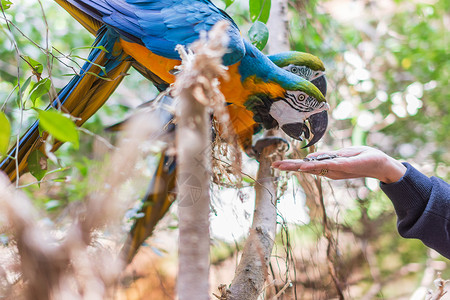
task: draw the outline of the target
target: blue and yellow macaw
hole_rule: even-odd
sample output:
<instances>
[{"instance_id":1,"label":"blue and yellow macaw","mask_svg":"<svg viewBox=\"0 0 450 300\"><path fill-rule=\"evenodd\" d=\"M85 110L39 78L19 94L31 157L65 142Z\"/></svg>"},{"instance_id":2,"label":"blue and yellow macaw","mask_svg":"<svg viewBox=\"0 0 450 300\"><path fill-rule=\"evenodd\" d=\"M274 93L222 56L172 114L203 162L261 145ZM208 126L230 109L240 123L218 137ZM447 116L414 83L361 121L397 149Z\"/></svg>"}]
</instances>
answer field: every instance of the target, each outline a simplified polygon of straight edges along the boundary
<instances>
[{"instance_id":1,"label":"blue and yellow macaw","mask_svg":"<svg viewBox=\"0 0 450 300\"><path fill-rule=\"evenodd\" d=\"M125 73L132 64L145 76L163 85L172 83L175 78L171 71L180 63L178 54L174 49L176 44L187 45L197 39L201 30L209 30L217 21L226 20L231 24L227 34L230 36L229 53L224 56L224 64L228 65L231 80L221 83L222 91L227 101L233 127L244 150L252 146L252 133L262 125L266 128L272 128L278 126L290 136L299 140L303 134L310 135L304 123L307 118L314 136L309 145L313 144L323 136L326 128L327 115L325 111L328 107L323 94L315 85L304 79L278 67L248 42L242 38L236 25L226 13L216 7L209 1L165 0L161 1L125 0L55 0L67 10L92 32L101 27L100 33L97 39L97 45L107 46L108 54L93 50L90 57L95 64L87 63L82 69L87 70L93 69L97 65L105 65L109 78L117 78L109 73L120 69L119 75ZM72 79L72 84L63 90L54 105L64 104L63 109L69 113L78 114L69 106L83 107L77 102L78 96L82 97L81 102L93 104L84 106L87 112L80 113L81 120L76 123L81 124L100 107L121 80L114 80L107 84L95 77L90 77L82 71L80 77ZM33 149L39 148L42 144L36 124L19 144L18 152L10 153L20 161L19 171L26 167L26 159ZM15 163L12 158L2 162L0 167L14 178ZM101 56L108 57L120 55L119 59L111 59L109 65L101 60ZM108 86L98 93L93 93L89 86L99 89ZM92 92L84 96L79 94ZM103 97L104 101L96 100ZM135 60L130 62L131 56Z\"/></svg>"},{"instance_id":2,"label":"blue and yellow macaw","mask_svg":"<svg viewBox=\"0 0 450 300\"><path fill-rule=\"evenodd\" d=\"M167 151L163 150L158 164L149 187L145 195L141 201L141 209L136 213L143 216L136 219L132 227L122 250L122 256L127 262L131 262L140 247L146 239L150 237L158 222L166 214L176 197L176 174L177 168L175 156L167 154ZM276 65L289 71L310 81L318 87L325 96L327 89L325 74L325 68L322 61L317 57L308 53L292 51L291 51L268 56ZM310 116L310 118L318 118L316 124L320 124L325 132L327 124L326 112L322 112L315 115ZM164 123L169 124L174 116L167 115L167 112L158 106L158 115L165 115ZM114 130L121 130L124 122L112 126ZM169 97L165 97L161 100L169 105L172 101ZM314 142L316 134L306 147L317 142L319 138ZM309 138L309 133L306 126L305 132L306 138ZM170 130L175 130L172 126Z\"/></svg>"},{"instance_id":3,"label":"blue and yellow macaw","mask_svg":"<svg viewBox=\"0 0 450 300\"><path fill-rule=\"evenodd\" d=\"M230 81L222 83L222 91L226 98L233 126L243 148L248 149L252 144L252 136L262 125L267 128L279 126L290 136L299 140L303 134L309 139L309 129L303 122L308 118L314 137L307 146L314 144L324 135L327 121L326 106L324 96L326 89L323 64L316 57L294 52L280 54L269 59L249 43L241 38L237 27L228 15L216 7L209 1L185 1L103 0L95 1L55 0L67 10L92 33L98 32L95 46L104 46L109 53L94 49L87 60L94 62L85 64L81 72L60 93L52 105L56 107L62 104L62 110L81 118L76 125L81 125L103 104L121 81L121 77L132 65L145 76L153 81L162 89L175 80L171 71L180 63L178 55L174 50L176 44L187 45L198 38L199 30L209 30L218 20L226 20L231 24L228 33L230 37L229 52L224 58L224 64L229 66ZM151 233L156 222L164 215L171 203L168 199L175 184L175 160L163 153L150 189L146 196L153 205L146 205L147 210L144 218L138 219L132 233L132 240L127 256L132 257L139 246ZM18 151L19 172L26 167L26 157L43 143L36 123L21 140ZM13 180L16 174L14 160L6 159L0 166ZM90 74L95 73L115 79L108 82ZM96 65L105 66L105 74ZM55 149L61 144L57 142ZM272 61L282 68L277 67Z\"/></svg>"},{"instance_id":4,"label":"blue and yellow macaw","mask_svg":"<svg viewBox=\"0 0 450 300\"><path fill-rule=\"evenodd\" d=\"M230 80L221 82L221 90L229 104L229 111L232 120L241 120L232 124L244 149L250 145L256 123L254 117L267 128L278 126L290 136L299 139L304 132L304 123L310 116L328 109L324 96L315 85L304 79L278 67L247 41L243 39L234 21L223 11L207 0L157 0L57 0L58 3L63 3L71 7L73 16L81 11L84 17L88 16L91 24L105 24L109 30L119 35L118 39L123 50L143 66L165 82L170 84L176 81L172 71L180 62L179 54L174 50L177 44L186 46L198 39L200 31L208 31L217 21L226 20L230 25L227 33L229 37L228 52L223 59L223 63L227 66ZM311 131L315 125L313 120ZM323 134L315 130L318 135Z\"/></svg>"}]
</instances>

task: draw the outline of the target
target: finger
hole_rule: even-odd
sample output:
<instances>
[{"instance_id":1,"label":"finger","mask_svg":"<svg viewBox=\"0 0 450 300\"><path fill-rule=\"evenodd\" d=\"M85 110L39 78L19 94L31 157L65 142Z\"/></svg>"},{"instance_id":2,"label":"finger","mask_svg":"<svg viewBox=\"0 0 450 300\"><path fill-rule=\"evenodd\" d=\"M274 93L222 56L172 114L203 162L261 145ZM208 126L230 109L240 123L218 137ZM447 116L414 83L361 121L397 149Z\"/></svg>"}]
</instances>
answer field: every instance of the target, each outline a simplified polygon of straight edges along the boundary
<instances>
[{"instance_id":1,"label":"finger","mask_svg":"<svg viewBox=\"0 0 450 300\"><path fill-rule=\"evenodd\" d=\"M272 167L277 168L282 164L291 163L300 163L304 161L300 159L288 159L284 160L276 161L272 163Z\"/></svg>"},{"instance_id":2,"label":"finger","mask_svg":"<svg viewBox=\"0 0 450 300\"><path fill-rule=\"evenodd\" d=\"M282 161L276 161L274 162L273 162L271 166L274 168L278 168L278 166L279 166L284 162Z\"/></svg>"},{"instance_id":3,"label":"finger","mask_svg":"<svg viewBox=\"0 0 450 300\"><path fill-rule=\"evenodd\" d=\"M305 163L306 162L282 162L282 163L275 167L281 170L290 171L296 171L300 169L301 165Z\"/></svg>"},{"instance_id":4,"label":"finger","mask_svg":"<svg viewBox=\"0 0 450 300\"><path fill-rule=\"evenodd\" d=\"M349 157L356 156L367 150L368 147L352 146L354 147L348 147L333 151L320 151L308 154L307 156L308 158L315 157L325 154L328 155L334 155L342 157Z\"/></svg>"},{"instance_id":5,"label":"finger","mask_svg":"<svg viewBox=\"0 0 450 300\"><path fill-rule=\"evenodd\" d=\"M306 163L302 160L298 159L289 159L287 160L277 161L273 163L272 162L272 167L281 169L282 170L297 170L301 164Z\"/></svg>"},{"instance_id":6,"label":"finger","mask_svg":"<svg viewBox=\"0 0 450 300\"><path fill-rule=\"evenodd\" d=\"M308 162L305 162L301 164L298 165L298 170L300 171L304 171L308 172L311 171L315 171L323 169L329 169L329 162L327 161L312 161Z\"/></svg>"},{"instance_id":7,"label":"finger","mask_svg":"<svg viewBox=\"0 0 450 300\"><path fill-rule=\"evenodd\" d=\"M272 164L272 167L280 169L280 170L289 171L313 172L317 173L317 170L327 169L341 172L345 172L345 163L348 158L339 158L326 160L318 161L289 160L285 160L276 162Z\"/></svg>"},{"instance_id":8,"label":"finger","mask_svg":"<svg viewBox=\"0 0 450 300\"><path fill-rule=\"evenodd\" d=\"M317 161L317 160L306 162L298 166L301 171L307 171L317 169L322 169L327 168L325 169L341 172L347 173L351 168L352 167L348 164L351 162L351 158L345 157L338 157L336 158L323 160Z\"/></svg>"},{"instance_id":9,"label":"finger","mask_svg":"<svg viewBox=\"0 0 450 300\"><path fill-rule=\"evenodd\" d=\"M314 152L307 155L306 157L310 158L313 157L317 157L317 156L326 154L327 155L338 155L338 152L340 151L317 151L319 152Z\"/></svg>"},{"instance_id":10,"label":"finger","mask_svg":"<svg viewBox=\"0 0 450 300\"><path fill-rule=\"evenodd\" d=\"M324 177L326 177L333 180L338 180L354 178L356 177L352 175L344 172L336 171L329 170L325 172L323 172L323 169L313 169L313 170L301 172L304 173Z\"/></svg>"},{"instance_id":11,"label":"finger","mask_svg":"<svg viewBox=\"0 0 450 300\"><path fill-rule=\"evenodd\" d=\"M313 169L311 170L306 171L302 171L300 172L305 173L317 176L323 177L327 177L332 176L328 170L329 169Z\"/></svg>"},{"instance_id":12,"label":"finger","mask_svg":"<svg viewBox=\"0 0 450 300\"><path fill-rule=\"evenodd\" d=\"M337 150L335 154L338 156L343 157L350 157L359 155L363 152L367 150L366 149L365 147L355 146L351 146L353 147L344 148Z\"/></svg>"}]
</instances>

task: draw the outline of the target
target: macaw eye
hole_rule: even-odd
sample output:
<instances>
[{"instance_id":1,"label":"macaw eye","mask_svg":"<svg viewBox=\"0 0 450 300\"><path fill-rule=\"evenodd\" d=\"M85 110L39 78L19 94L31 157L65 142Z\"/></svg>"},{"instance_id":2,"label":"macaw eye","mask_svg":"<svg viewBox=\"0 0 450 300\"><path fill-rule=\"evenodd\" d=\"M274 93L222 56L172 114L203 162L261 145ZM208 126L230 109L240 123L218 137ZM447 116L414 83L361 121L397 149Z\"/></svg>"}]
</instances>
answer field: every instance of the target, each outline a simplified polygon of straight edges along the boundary
<instances>
[{"instance_id":1,"label":"macaw eye","mask_svg":"<svg viewBox=\"0 0 450 300\"><path fill-rule=\"evenodd\" d=\"M320 72L315 72L314 77L316 77L320 75Z\"/></svg>"},{"instance_id":2,"label":"macaw eye","mask_svg":"<svg viewBox=\"0 0 450 300\"><path fill-rule=\"evenodd\" d=\"M299 69L296 67L292 67L291 70L292 73L294 73L298 74L299 73Z\"/></svg>"},{"instance_id":3,"label":"macaw eye","mask_svg":"<svg viewBox=\"0 0 450 300\"><path fill-rule=\"evenodd\" d=\"M303 94L299 94L297 98L299 101L304 101L306 99L306 95L302 93Z\"/></svg>"}]
</instances>

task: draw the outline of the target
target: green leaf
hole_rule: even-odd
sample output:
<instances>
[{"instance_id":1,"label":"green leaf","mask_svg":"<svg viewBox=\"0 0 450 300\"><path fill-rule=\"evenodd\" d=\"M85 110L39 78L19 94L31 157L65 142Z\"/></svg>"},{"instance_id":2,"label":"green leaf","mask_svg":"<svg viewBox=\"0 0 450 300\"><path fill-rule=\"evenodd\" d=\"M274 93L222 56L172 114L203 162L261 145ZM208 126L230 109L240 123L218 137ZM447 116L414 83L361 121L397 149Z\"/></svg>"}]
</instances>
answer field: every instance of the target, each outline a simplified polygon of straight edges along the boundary
<instances>
[{"instance_id":1,"label":"green leaf","mask_svg":"<svg viewBox=\"0 0 450 300\"><path fill-rule=\"evenodd\" d=\"M250 17L252 22L259 21L266 23L268 20L270 13L271 4L271 0L251 0L249 1L249 5Z\"/></svg>"},{"instance_id":2,"label":"green leaf","mask_svg":"<svg viewBox=\"0 0 450 300\"><path fill-rule=\"evenodd\" d=\"M223 0L223 1L225 4L226 8L227 8L232 4L233 4L235 0Z\"/></svg>"},{"instance_id":3,"label":"green leaf","mask_svg":"<svg viewBox=\"0 0 450 300\"><path fill-rule=\"evenodd\" d=\"M31 92L30 97L30 98L33 103L33 107L35 104L36 99L49 92L51 86L51 82L50 79L46 78L44 78L35 84Z\"/></svg>"},{"instance_id":4,"label":"green leaf","mask_svg":"<svg viewBox=\"0 0 450 300\"><path fill-rule=\"evenodd\" d=\"M21 56L29 65L33 70L33 72L39 75L39 76L42 74L43 70L43 65L37 61L28 56Z\"/></svg>"},{"instance_id":5,"label":"green leaf","mask_svg":"<svg viewBox=\"0 0 450 300\"><path fill-rule=\"evenodd\" d=\"M11 1L7 0L1 0L1 3L3 10L6 10L10 8L13 3Z\"/></svg>"},{"instance_id":6,"label":"green leaf","mask_svg":"<svg viewBox=\"0 0 450 300\"><path fill-rule=\"evenodd\" d=\"M34 150L29 156L27 160L28 162L28 169L33 176L39 181L44 177L47 172L47 159L45 155L40 151L38 150Z\"/></svg>"},{"instance_id":7,"label":"green leaf","mask_svg":"<svg viewBox=\"0 0 450 300\"><path fill-rule=\"evenodd\" d=\"M26 81L21 85L21 89L22 93L24 93L28 87L31 81L32 76L28 77Z\"/></svg>"},{"instance_id":8,"label":"green leaf","mask_svg":"<svg viewBox=\"0 0 450 300\"><path fill-rule=\"evenodd\" d=\"M251 178L247 176L243 176L242 179L242 181L246 183L253 184L255 183L254 179Z\"/></svg>"},{"instance_id":9,"label":"green leaf","mask_svg":"<svg viewBox=\"0 0 450 300\"><path fill-rule=\"evenodd\" d=\"M27 88L30 86L31 80L33 76L29 76L26 81L21 85L20 91L22 96L17 98L17 100L23 99L22 100L22 101L24 104L25 107L25 103L29 98L31 90Z\"/></svg>"},{"instance_id":10,"label":"green leaf","mask_svg":"<svg viewBox=\"0 0 450 300\"><path fill-rule=\"evenodd\" d=\"M102 70L105 75L107 74L106 69L105 67L99 64L95 63L92 61L90 61L90 60L80 56L74 55L71 57L77 58L84 61L94 65L98 67Z\"/></svg>"},{"instance_id":11,"label":"green leaf","mask_svg":"<svg viewBox=\"0 0 450 300\"><path fill-rule=\"evenodd\" d=\"M4 113L0 111L0 155L5 156L6 156L8 149L10 136L11 132L11 128L10 123L8 119Z\"/></svg>"},{"instance_id":12,"label":"green leaf","mask_svg":"<svg viewBox=\"0 0 450 300\"><path fill-rule=\"evenodd\" d=\"M252 26L249 31L248 34L250 40L254 46L261 50L266 46L267 42L268 42L269 32L265 24L259 21L256 21Z\"/></svg>"},{"instance_id":13,"label":"green leaf","mask_svg":"<svg viewBox=\"0 0 450 300\"><path fill-rule=\"evenodd\" d=\"M65 116L60 112L55 110L45 110L35 109L39 115L39 126L57 139L63 142L71 142L77 150L79 146L79 135L76 126L73 121L69 118Z\"/></svg>"}]
</instances>

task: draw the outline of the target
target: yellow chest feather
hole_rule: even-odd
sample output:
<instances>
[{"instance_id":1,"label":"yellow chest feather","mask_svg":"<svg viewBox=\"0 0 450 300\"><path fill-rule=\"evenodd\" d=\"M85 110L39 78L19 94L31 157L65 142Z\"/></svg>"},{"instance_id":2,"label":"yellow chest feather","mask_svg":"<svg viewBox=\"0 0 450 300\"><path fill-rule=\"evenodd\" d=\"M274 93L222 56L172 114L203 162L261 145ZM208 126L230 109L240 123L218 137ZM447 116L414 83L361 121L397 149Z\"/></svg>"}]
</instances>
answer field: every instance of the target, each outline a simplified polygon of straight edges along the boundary
<instances>
[{"instance_id":1,"label":"yellow chest feather","mask_svg":"<svg viewBox=\"0 0 450 300\"><path fill-rule=\"evenodd\" d=\"M166 58L155 54L146 48L146 47L136 43L126 41L121 38L120 43L126 53L133 57L137 61L155 74L159 77L166 82L172 84L175 80L175 76L169 72L175 68L173 67L180 65L180 60Z\"/></svg>"}]
</instances>

